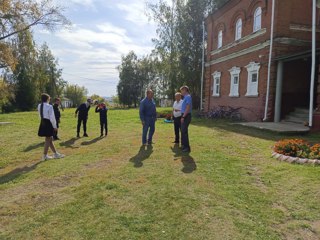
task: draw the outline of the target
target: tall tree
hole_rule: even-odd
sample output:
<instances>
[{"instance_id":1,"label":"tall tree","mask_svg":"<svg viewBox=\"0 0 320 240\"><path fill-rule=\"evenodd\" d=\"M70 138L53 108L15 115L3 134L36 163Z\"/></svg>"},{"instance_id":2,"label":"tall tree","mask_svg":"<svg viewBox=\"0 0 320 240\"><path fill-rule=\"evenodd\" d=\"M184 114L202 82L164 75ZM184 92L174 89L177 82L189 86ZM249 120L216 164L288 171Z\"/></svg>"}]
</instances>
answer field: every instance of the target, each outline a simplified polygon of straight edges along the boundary
<instances>
[{"instance_id":1,"label":"tall tree","mask_svg":"<svg viewBox=\"0 0 320 240\"><path fill-rule=\"evenodd\" d=\"M136 54L132 51L125 56L122 56L122 59L121 64L118 68L119 72L119 78L120 80L117 86L117 89L120 103L130 106L134 103L134 107L136 107L139 100L138 98L139 98L141 91L141 83L138 78L138 59Z\"/></svg>"},{"instance_id":2,"label":"tall tree","mask_svg":"<svg viewBox=\"0 0 320 240\"><path fill-rule=\"evenodd\" d=\"M65 88L64 93L65 97L69 98L73 103L73 107L79 106L80 104L86 100L86 97L88 93L87 89L85 87L81 87L77 85L69 84L67 84Z\"/></svg>"},{"instance_id":3,"label":"tall tree","mask_svg":"<svg viewBox=\"0 0 320 240\"><path fill-rule=\"evenodd\" d=\"M40 95L35 94L36 84L35 78L35 74L36 56L37 54L31 33L29 31L19 32L17 41L15 44L15 57L18 61L17 65L13 72L15 78L16 88L16 103L19 110L25 111L30 110L34 108Z\"/></svg>"},{"instance_id":4,"label":"tall tree","mask_svg":"<svg viewBox=\"0 0 320 240\"><path fill-rule=\"evenodd\" d=\"M62 93L64 87L66 83L62 78L62 69L59 69L58 59L57 61L46 43L44 43L40 48L37 60L37 70L36 68L37 74L36 73L37 81L37 87L39 92L45 92L52 96L60 97Z\"/></svg>"},{"instance_id":5,"label":"tall tree","mask_svg":"<svg viewBox=\"0 0 320 240\"><path fill-rule=\"evenodd\" d=\"M129 106L134 105L135 108L138 102L145 96L145 92L147 88L151 88L155 91L159 85L159 73L157 65L160 64L156 56L150 55L145 56L138 58L136 54L132 50L130 53L122 57L122 61L120 66L118 67L120 80L117 87L119 99L120 103ZM155 96L157 96L157 92L155 92Z\"/></svg>"},{"instance_id":6,"label":"tall tree","mask_svg":"<svg viewBox=\"0 0 320 240\"><path fill-rule=\"evenodd\" d=\"M166 1L160 0L157 4L149 3L150 15L158 25L157 32L158 38L154 40L155 46L155 50L162 62L160 66L163 78L167 80L169 88L168 93L168 97L173 98L175 91L183 84L188 84L191 90L195 100L194 108L199 106L200 90L202 51L203 44L202 37L202 23L208 13L215 9L217 3L226 0L173 0L169 5Z\"/></svg>"},{"instance_id":7,"label":"tall tree","mask_svg":"<svg viewBox=\"0 0 320 240\"><path fill-rule=\"evenodd\" d=\"M14 100L14 88L13 84L11 84L8 80L7 82L5 75L4 77L0 77L0 106L1 112L4 112L5 109L10 102Z\"/></svg>"},{"instance_id":8,"label":"tall tree","mask_svg":"<svg viewBox=\"0 0 320 240\"><path fill-rule=\"evenodd\" d=\"M71 23L62 15L63 9L60 7L55 5L52 0L0 0L0 68L10 67L12 71L18 62L13 57L13 50L11 41L17 39L18 34L27 30L36 25L40 25L49 30L53 30L60 26L68 25Z\"/></svg>"}]
</instances>

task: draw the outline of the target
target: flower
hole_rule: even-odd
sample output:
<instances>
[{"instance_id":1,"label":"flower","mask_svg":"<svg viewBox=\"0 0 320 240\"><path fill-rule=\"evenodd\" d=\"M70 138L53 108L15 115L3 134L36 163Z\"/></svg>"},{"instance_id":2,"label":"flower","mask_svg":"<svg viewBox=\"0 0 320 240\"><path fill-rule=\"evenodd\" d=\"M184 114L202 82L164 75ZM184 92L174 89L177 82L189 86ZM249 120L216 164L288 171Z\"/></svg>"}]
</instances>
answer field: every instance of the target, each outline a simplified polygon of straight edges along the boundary
<instances>
[{"instance_id":1,"label":"flower","mask_svg":"<svg viewBox=\"0 0 320 240\"><path fill-rule=\"evenodd\" d=\"M274 148L273 148L275 152L288 156L315 159L320 159L320 144L316 144L312 145L306 141L301 139L284 139L275 143Z\"/></svg>"}]
</instances>

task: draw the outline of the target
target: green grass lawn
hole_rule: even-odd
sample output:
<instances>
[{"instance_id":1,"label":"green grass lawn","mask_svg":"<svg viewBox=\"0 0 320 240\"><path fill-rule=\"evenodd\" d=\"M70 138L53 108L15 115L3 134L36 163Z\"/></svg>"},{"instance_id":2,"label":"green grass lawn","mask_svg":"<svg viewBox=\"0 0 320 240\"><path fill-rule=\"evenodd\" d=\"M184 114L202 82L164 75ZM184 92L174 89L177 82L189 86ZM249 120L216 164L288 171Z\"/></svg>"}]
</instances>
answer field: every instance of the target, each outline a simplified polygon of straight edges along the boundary
<instances>
[{"instance_id":1,"label":"green grass lawn","mask_svg":"<svg viewBox=\"0 0 320 240\"><path fill-rule=\"evenodd\" d=\"M68 157L62 159L39 162L43 149L43 139L37 136L39 120L37 112L17 113L0 115L0 122L13 122L8 125L0 125L0 239L158 239L306 239L311 240L320 238L320 167L284 163L271 158L271 149L275 141L287 137L246 128L232 126L221 121L198 120L194 118L189 130L192 153L184 154L172 144L173 139L173 125L157 120L153 147L141 148L141 126L137 110L110 110L108 114L109 126L109 134L107 138L100 138L98 115L91 110L88 122L88 130L89 138L76 138L76 120L72 110L65 110L62 114L60 133L61 141L55 141L57 149ZM302 137L313 142L319 141L320 134L311 134Z\"/></svg>"}]
</instances>

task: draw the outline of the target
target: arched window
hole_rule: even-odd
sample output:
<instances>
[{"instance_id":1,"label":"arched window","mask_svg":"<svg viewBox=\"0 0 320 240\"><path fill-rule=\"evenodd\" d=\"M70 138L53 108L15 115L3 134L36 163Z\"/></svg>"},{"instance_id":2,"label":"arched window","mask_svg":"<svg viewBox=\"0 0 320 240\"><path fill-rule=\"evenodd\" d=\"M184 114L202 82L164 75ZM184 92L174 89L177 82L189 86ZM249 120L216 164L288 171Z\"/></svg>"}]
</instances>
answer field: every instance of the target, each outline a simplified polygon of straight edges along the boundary
<instances>
[{"instance_id":1,"label":"arched window","mask_svg":"<svg viewBox=\"0 0 320 240\"><path fill-rule=\"evenodd\" d=\"M261 29L261 22L262 12L261 7L259 7L255 10L254 14L254 18L253 31L255 32Z\"/></svg>"},{"instance_id":2,"label":"arched window","mask_svg":"<svg viewBox=\"0 0 320 240\"><path fill-rule=\"evenodd\" d=\"M222 47L223 35L222 30L220 30L218 34L218 41L217 48L221 48Z\"/></svg>"},{"instance_id":3,"label":"arched window","mask_svg":"<svg viewBox=\"0 0 320 240\"><path fill-rule=\"evenodd\" d=\"M241 38L242 34L242 20L240 17L236 23L235 34L235 40L237 40Z\"/></svg>"}]
</instances>

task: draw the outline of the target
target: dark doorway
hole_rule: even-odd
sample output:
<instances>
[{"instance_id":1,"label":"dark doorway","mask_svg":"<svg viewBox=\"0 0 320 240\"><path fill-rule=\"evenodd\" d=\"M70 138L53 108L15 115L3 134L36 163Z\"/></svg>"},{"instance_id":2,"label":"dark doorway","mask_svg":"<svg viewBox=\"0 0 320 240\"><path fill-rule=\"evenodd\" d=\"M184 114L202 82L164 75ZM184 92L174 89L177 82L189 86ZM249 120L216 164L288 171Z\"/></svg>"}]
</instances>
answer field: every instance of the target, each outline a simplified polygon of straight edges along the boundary
<instances>
[{"instance_id":1,"label":"dark doorway","mask_svg":"<svg viewBox=\"0 0 320 240\"><path fill-rule=\"evenodd\" d=\"M282 119L288 114L296 109L296 108L309 109L310 95L310 89L311 67L311 58L309 57L307 58L302 58L297 60L289 61L284 63L283 87L282 96L281 117ZM318 75L316 74L315 85L315 90L316 88L318 79ZM316 64L317 68L316 69L316 73L318 72L318 64ZM317 94L314 94L315 99Z\"/></svg>"}]
</instances>

